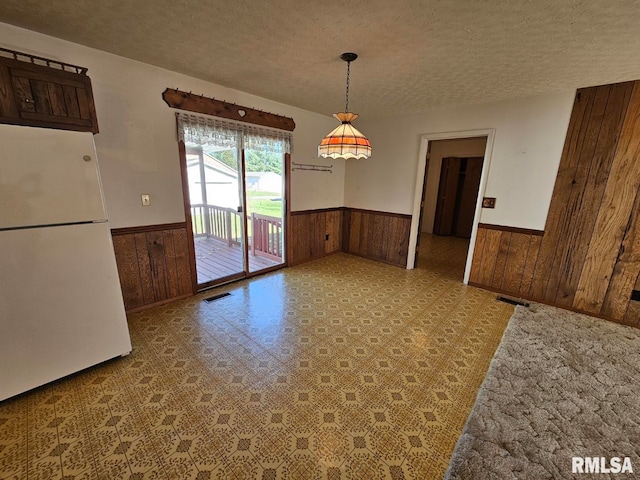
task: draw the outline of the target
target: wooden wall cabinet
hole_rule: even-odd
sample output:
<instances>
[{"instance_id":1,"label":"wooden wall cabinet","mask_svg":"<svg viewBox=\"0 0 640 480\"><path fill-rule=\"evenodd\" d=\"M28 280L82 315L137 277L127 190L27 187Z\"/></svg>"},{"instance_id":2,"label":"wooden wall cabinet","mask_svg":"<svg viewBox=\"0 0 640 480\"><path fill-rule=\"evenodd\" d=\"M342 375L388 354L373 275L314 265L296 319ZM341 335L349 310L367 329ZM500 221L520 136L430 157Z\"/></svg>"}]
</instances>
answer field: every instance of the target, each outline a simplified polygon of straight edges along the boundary
<instances>
[{"instance_id":1,"label":"wooden wall cabinet","mask_svg":"<svg viewBox=\"0 0 640 480\"><path fill-rule=\"evenodd\" d=\"M87 75L63 70L4 57L0 57L0 123L62 129L98 133L98 127L90 79Z\"/></svg>"}]
</instances>

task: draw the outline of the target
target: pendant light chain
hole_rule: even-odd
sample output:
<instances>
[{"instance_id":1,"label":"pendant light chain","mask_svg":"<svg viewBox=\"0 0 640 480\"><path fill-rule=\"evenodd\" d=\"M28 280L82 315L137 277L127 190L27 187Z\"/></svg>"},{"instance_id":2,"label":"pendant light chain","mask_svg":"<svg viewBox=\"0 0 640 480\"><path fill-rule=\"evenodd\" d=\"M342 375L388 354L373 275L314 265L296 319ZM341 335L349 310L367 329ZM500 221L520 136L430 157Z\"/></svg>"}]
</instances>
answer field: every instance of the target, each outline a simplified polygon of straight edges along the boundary
<instances>
[{"instance_id":1,"label":"pendant light chain","mask_svg":"<svg viewBox=\"0 0 640 480\"><path fill-rule=\"evenodd\" d=\"M350 75L350 61L348 61L347 64L347 69L346 90L346 95L345 112L349 112L348 106L349 102L349 95Z\"/></svg>"}]
</instances>

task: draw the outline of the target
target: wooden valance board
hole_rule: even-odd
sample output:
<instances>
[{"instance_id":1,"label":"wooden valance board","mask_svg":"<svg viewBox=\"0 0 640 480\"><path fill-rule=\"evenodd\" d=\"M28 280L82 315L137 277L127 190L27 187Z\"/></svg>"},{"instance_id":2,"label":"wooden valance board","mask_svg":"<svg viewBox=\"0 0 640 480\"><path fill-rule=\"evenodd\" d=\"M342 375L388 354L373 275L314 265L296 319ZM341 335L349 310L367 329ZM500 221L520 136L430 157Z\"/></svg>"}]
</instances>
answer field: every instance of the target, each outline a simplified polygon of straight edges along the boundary
<instances>
[{"instance_id":1,"label":"wooden valance board","mask_svg":"<svg viewBox=\"0 0 640 480\"><path fill-rule=\"evenodd\" d=\"M235 104L174 89L167 88L162 95L163 99L170 107L187 111L220 117L232 120L254 124L289 131L295 130L295 121L291 118Z\"/></svg>"}]
</instances>

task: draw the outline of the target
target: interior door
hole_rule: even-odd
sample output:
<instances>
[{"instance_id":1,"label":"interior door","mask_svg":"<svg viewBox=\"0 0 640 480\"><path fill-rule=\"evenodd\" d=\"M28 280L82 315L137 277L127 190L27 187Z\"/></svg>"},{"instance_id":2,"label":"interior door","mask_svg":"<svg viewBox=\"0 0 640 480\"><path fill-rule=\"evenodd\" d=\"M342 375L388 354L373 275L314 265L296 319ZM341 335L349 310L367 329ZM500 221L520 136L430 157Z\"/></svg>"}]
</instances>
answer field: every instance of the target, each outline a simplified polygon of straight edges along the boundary
<instances>
[{"instance_id":1,"label":"interior door","mask_svg":"<svg viewBox=\"0 0 640 480\"><path fill-rule=\"evenodd\" d=\"M461 184L459 188L461 190L459 198L460 198L457 218L456 222L455 235L461 237L470 238L472 230L481 177L483 164L483 157L467 157Z\"/></svg>"},{"instance_id":2,"label":"interior door","mask_svg":"<svg viewBox=\"0 0 640 480\"><path fill-rule=\"evenodd\" d=\"M414 267L418 267L420 242L422 234L422 227L427 187L427 183L429 167L431 155L431 150L432 142L428 142L426 158L425 165L425 171L424 175L422 192L421 196L420 211L418 226L418 233L416 241L415 253L414 260Z\"/></svg>"},{"instance_id":3,"label":"interior door","mask_svg":"<svg viewBox=\"0 0 640 480\"><path fill-rule=\"evenodd\" d=\"M433 232L439 235L452 235L454 228L454 220L458 190L458 184L460 175L461 159L456 157L448 157L442 159L442 164L439 187L438 198L436 208Z\"/></svg>"},{"instance_id":4,"label":"interior door","mask_svg":"<svg viewBox=\"0 0 640 480\"><path fill-rule=\"evenodd\" d=\"M467 157L463 158L453 157L442 158L441 173L433 231L437 235L452 235L465 238L470 238L472 229L483 164L483 157Z\"/></svg>"}]
</instances>

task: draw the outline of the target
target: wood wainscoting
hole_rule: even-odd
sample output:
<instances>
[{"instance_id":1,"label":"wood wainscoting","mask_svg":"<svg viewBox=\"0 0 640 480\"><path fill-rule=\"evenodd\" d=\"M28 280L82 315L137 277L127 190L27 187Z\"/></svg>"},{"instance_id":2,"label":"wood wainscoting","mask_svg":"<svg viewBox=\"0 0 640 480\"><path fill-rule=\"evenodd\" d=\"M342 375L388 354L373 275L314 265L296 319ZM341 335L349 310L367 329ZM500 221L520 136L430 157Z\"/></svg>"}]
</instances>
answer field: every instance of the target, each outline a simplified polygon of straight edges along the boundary
<instances>
[{"instance_id":1,"label":"wood wainscoting","mask_svg":"<svg viewBox=\"0 0 640 480\"><path fill-rule=\"evenodd\" d=\"M343 252L399 266L406 267L409 244L409 236L411 224L411 215L400 214L350 208L346 208L343 215Z\"/></svg>"},{"instance_id":2,"label":"wood wainscoting","mask_svg":"<svg viewBox=\"0 0 640 480\"><path fill-rule=\"evenodd\" d=\"M126 312L131 313L175 300L193 295L189 247L186 223L178 223L114 229L111 232Z\"/></svg>"},{"instance_id":3,"label":"wood wainscoting","mask_svg":"<svg viewBox=\"0 0 640 480\"><path fill-rule=\"evenodd\" d=\"M398 214L340 207L334 208L290 212L287 249L287 264L291 266L338 252L344 252L403 267L406 267L411 216ZM197 290L197 286L192 284L192 266L190 261L187 223L180 223L113 229L112 236L126 312L131 313L193 295Z\"/></svg>"},{"instance_id":4,"label":"wood wainscoting","mask_svg":"<svg viewBox=\"0 0 640 480\"><path fill-rule=\"evenodd\" d=\"M342 224L343 208L322 209L291 212L289 228L289 241L287 246L288 264L290 266L342 251Z\"/></svg>"},{"instance_id":5,"label":"wood wainscoting","mask_svg":"<svg viewBox=\"0 0 640 480\"><path fill-rule=\"evenodd\" d=\"M630 297L640 287L640 81L636 81L581 89L577 92L543 236L527 237L501 227L480 225L472 265L470 283L510 294L635 326L640 326L640 305Z\"/></svg>"},{"instance_id":6,"label":"wood wainscoting","mask_svg":"<svg viewBox=\"0 0 640 480\"><path fill-rule=\"evenodd\" d=\"M289 244L288 242L289 265L294 265L334 253L343 252L403 267L406 266L408 251L411 216L393 213L341 207L337 208L291 212Z\"/></svg>"},{"instance_id":7,"label":"wood wainscoting","mask_svg":"<svg viewBox=\"0 0 640 480\"><path fill-rule=\"evenodd\" d=\"M540 231L484 224L479 224L469 280L470 285L486 288L524 298L530 298L531 284L533 273L538 257L542 237L544 232Z\"/></svg>"}]
</instances>

